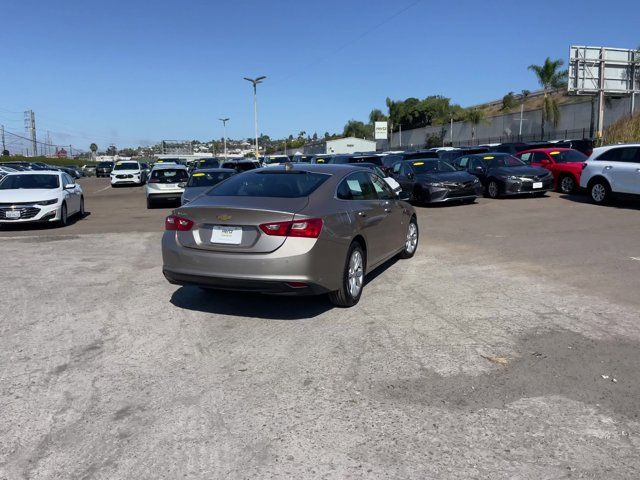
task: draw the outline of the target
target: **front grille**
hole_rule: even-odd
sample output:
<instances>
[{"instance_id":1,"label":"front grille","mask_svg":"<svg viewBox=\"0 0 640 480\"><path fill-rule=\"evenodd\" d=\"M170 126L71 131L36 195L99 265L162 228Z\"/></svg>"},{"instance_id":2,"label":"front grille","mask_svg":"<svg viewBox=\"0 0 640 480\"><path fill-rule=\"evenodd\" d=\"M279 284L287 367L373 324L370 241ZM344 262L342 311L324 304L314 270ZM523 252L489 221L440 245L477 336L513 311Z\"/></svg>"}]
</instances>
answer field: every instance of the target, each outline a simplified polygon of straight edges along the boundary
<instances>
[{"instance_id":1,"label":"front grille","mask_svg":"<svg viewBox=\"0 0 640 480\"><path fill-rule=\"evenodd\" d=\"M35 207L23 207L21 208L14 208L16 209L8 208L0 208L0 218L6 220L12 220L29 219L35 217L40 211L40 209ZM7 218L6 211L17 210L21 211L19 219Z\"/></svg>"},{"instance_id":2,"label":"front grille","mask_svg":"<svg viewBox=\"0 0 640 480\"><path fill-rule=\"evenodd\" d=\"M119 174L121 175L116 175L116 178L121 179L133 178L133 175L129 174Z\"/></svg>"}]
</instances>

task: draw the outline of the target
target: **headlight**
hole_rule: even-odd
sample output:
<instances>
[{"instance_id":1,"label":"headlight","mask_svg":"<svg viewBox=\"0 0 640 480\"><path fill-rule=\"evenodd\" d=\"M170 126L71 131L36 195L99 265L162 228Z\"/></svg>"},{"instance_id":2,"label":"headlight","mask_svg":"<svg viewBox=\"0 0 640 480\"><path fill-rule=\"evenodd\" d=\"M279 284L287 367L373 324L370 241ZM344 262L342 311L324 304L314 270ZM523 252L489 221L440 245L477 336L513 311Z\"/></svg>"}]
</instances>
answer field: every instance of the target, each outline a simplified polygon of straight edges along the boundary
<instances>
[{"instance_id":1,"label":"headlight","mask_svg":"<svg viewBox=\"0 0 640 480\"><path fill-rule=\"evenodd\" d=\"M42 205L53 205L57 203L58 203L58 199L53 199L49 200L36 202L37 204Z\"/></svg>"},{"instance_id":2,"label":"headlight","mask_svg":"<svg viewBox=\"0 0 640 480\"><path fill-rule=\"evenodd\" d=\"M499 177L506 180L518 181L522 180L519 177L511 175L504 175Z\"/></svg>"},{"instance_id":3,"label":"headlight","mask_svg":"<svg viewBox=\"0 0 640 480\"><path fill-rule=\"evenodd\" d=\"M474 177L473 183L475 184L479 183L479 179L476 177L475 179Z\"/></svg>"},{"instance_id":4,"label":"headlight","mask_svg":"<svg viewBox=\"0 0 640 480\"><path fill-rule=\"evenodd\" d=\"M424 184L428 187L432 187L439 188L446 186L443 183L439 182L434 182L432 183L428 183Z\"/></svg>"}]
</instances>

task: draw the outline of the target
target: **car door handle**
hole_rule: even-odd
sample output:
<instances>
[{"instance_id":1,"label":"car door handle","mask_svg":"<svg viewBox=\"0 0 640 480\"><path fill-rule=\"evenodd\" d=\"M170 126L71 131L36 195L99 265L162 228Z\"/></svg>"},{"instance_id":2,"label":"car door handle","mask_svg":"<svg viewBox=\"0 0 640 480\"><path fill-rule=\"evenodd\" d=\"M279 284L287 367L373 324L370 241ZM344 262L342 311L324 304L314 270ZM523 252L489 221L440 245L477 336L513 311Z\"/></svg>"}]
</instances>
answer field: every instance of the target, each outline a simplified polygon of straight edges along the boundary
<instances>
[{"instance_id":1,"label":"car door handle","mask_svg":"<svg viewBox=\"0 0 640 480\"><path fill-rule=\"evenodd\" d=\"M606 167L605 165L604 170L609 170L613 169L613 167L609 165L607 166Z\"/></svg>"}]
</instances>

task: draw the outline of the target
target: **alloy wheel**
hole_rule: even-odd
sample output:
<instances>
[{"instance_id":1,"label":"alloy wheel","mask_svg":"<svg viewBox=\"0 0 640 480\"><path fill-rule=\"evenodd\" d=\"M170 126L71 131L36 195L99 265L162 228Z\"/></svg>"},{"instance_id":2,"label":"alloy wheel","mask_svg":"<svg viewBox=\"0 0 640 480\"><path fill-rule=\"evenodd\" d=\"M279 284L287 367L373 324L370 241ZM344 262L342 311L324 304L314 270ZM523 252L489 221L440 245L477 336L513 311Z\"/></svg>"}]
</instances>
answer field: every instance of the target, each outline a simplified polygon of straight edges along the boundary
<instances>
[{"instance_id":1,"label":"alloy wheel","mask_svg":"<svg viewBox=\"0 0 640 480\"><path fill-rule=\"evenodd\" d=\"M418 232L416 224L413 222L409 223L405 247L406 254L412 254L415 250L417 246L418 240Z\"/></svg>"},{"instance_id":2,"label":"alloy wheel","mask_svg":"<svg viewBox=\"0 0 640 480\"><path fill-rule=\"evenodd\" d=\"M599 203L603 202L606 197L607 191L606 193L606 188L603 184L599 183L597 183L592 186L591 193L592 198L595 202Z\"/></svg>"},{"instance_id":3,"label":"alloy wheel","mask_svg":"<svg viewBox=\"0 0 640 480\"><path fill-rule=\"evenodd\" d=\"M358 250L353 250L349 263L348 274L348 287L349 295L353 298L358 297L362 288L364 275L363 266L363 260L362 253Z\"/></svg>"},{"instance_id":4,"label":"alloy wheel","mask_svg":"<svg viewBox=\"0 0 640 480\"><path fill-rule=\"evenodd\" d=\"M498 195L498 186L496 182L495 181L491 181L488 186L488 192L490 197L495 199Z\"/></svg>"},{"instance_id":5,"label":"alloy wheel","mask_svg":"<svg viewBox=\"0 0 640 480\"><path fill-rule=\"evenodd\" d=\"M561 192L567 194L571 193L574 189L575 185L575 183L572 177L566 176L562 178L560 186Z\"/></svg>"}]
</instances>

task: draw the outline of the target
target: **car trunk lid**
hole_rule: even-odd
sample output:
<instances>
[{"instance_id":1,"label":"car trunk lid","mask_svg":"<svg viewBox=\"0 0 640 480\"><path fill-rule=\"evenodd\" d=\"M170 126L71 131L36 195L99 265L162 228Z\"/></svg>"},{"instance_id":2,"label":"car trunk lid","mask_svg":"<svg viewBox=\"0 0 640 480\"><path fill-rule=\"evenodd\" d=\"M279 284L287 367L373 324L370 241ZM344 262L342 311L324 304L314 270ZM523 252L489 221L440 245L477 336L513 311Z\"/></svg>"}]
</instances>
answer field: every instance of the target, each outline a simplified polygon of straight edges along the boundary
<instances>
[{"instance_id":1,"label":"car trunk lid","mask_svg":"<svg viewBox=\"0 0 640 480\"><path fill-rule=\"evenodd\" d=\"M198 198L193 204L176 209L175 214L192 220L195 224L190 231L176 232L179 241L184 247L217 252L258 253L267 253L277 250L285 241L287 237L267 235L259 229L259 225L293 220L295 214L305 208L308 203L308 197L293 198L239 197L215 197L215 203L207 205L214 197Z\"/></svg>"}]
</instances>

